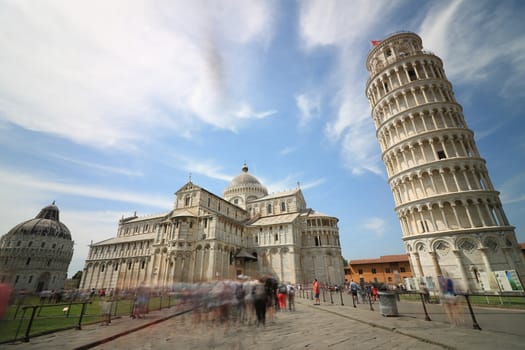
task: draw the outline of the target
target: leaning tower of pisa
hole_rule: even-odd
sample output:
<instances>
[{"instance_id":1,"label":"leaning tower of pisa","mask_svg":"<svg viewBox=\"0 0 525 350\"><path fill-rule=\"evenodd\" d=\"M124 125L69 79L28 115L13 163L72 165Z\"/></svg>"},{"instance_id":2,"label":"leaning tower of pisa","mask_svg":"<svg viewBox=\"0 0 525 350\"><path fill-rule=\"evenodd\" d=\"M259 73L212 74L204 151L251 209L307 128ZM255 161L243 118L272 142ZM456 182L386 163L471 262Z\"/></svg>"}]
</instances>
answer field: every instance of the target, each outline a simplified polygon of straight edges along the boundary
<instances>
[{"instance_id":1,"label":"leaning tower of pisa","mask_svg":"<svg viewBox=\"0 0 525 350\"><path fill-rule=\"evenodd\" d=\"M370 75L366 88L378 139L395 203L395 209L400 221L404 243L411 262L413 272L419 283L424 282L437 289L441 277L452 278L457 289L473 292L496 292L518 290L522 287L520 280L525 282L525 262L512 227L506 218L498 193L492 185L484 159L480 156L474 140L474 135L465 122L461 106L456 102L452 87L445 74L442 60L434 54L423 50L422 41L418 35L410 32L392 34L375 45L368 55L366 65Z\"/></svg>"}]
</instances>

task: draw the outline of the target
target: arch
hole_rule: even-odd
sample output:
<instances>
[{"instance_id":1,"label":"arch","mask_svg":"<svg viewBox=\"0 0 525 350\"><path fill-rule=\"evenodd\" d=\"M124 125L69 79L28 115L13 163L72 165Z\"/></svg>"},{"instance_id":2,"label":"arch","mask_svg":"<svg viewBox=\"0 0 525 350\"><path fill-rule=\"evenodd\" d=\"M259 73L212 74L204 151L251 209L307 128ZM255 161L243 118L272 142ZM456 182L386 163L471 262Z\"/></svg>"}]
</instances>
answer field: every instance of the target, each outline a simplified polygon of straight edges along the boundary
<instances>
[{"instance_id":1,"label":"arch","mask_svg":"<svg viewBox=\"0 0 525 350\"><path fill-rule=\"evenodd\" d=\"M426 252L427 250L426 244L422 242L416 242L414 246L415 247L415 251L420 252Z\"/></svg>"},{"instance_id":2,"label":"arch","mask_svg":"<svg viewBox=\"0 0 525 350\"><path fill-rule=\"evenodd\" d=\"M435 240L431 243L432 251L436 252L438 255L442 256L446 255L450 252L451 248L451 244L445 240L440 238Z\"/></svg>"},{"instance_id":3,"label":"arch","mask_svg":"<svg viewBox=\"0 0 525 350\"><path fill-rule=\"evenodd\" d=\"M49 289L49 284L51 277L51 276L50 272L46 271L41 273L37 281L36 292L40 292L40 291Z\"/></svg>"},{"instance_id":4,"label":"arch","mask_svg":"<svg viewBox=\"0 0 525 350\"><path fill-rule=\"evenodd\" d=\"M483 241L483 244L488 250L492 252L496 252L499 248L500 245L497 237L489 236L490 237L486 237Z\"/></svg>"},{"instance_id":5,"label":"arch","mask_svg":"<svg viewBox=\"0 0 525 350\"><path fill-rule=\"evenodd\" d=\"M456 242L456 248L462 251L470 252L479 247L479 242L474 240L470 238L459 238Z\"/></svg>"}]
</instances>

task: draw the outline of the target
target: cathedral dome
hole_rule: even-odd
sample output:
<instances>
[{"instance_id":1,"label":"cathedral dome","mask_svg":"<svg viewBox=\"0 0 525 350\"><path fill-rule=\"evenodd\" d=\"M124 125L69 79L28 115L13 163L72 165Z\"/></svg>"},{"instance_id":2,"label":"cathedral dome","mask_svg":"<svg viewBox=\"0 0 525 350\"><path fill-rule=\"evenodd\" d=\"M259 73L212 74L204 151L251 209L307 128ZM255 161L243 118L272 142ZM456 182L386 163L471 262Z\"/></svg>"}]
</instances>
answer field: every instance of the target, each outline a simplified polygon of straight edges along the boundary
<instances>
[{"instance_id":1,"label":"cathedral dome","mask_svg":"<svg viewBox=\"0 0 525 350\"><path fill-rule=\"evenodd\" d=\"M59 210L57 206L53 204L45 207L40 212L35 218L25 221L17 225L8 232L4 237L6 238L16 236L22 236L27 237L31 236L60 238L68 240L71 240L71 234L67 226L59 221Z\"/></svg>"},{"instance_id":2,"label":"cathedral dome","mask_svg":"<svg viewBox=\"0 0 525 350\"><path fill-rule=\"evenodd\" d=\"M228 187L223 191L223 198L243 208L248 200L260 198L267 195L268 193L267 189L262 185L256 177L248 173L248 167L244 163L241 173L232 179Z\"/></svg>"},{"instance_id":3,"label":"cathedral dome","mask_svg":"<svg viewBox=\"0 0 525 350\"><path fill-rule=\"evenodd\" d=\"M257 185L262 186L260 182L255 177L250 174L248 174L248 168L246 164L244 164L241 174L237 175L230 183L229 187L239 186L246 185Z\"/></svg>"}]
</instances>

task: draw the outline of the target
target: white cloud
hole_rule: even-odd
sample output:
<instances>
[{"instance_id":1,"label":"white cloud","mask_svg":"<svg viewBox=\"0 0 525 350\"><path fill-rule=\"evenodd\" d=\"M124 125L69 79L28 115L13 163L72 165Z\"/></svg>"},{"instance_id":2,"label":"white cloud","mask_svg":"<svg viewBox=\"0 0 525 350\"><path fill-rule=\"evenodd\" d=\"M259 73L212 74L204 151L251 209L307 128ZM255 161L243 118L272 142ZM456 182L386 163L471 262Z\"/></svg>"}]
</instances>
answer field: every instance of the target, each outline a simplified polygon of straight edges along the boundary
<instances>
[{"instance_id":1,"label":"white cloud","mask_svg":"<svg viewBox=\"0 0 525 350\"><path fill-rule=\"evenodd\" d=\"M209 178L216 179L229 182L236 175L227 174L222 171L223 167L214 160L212 159L198 159L168 151L163 153L167 155L164 160L166 166L172 167L186 171L190 174L199 174Z\"/></svg>"},{"instance_id":2,"label":"white cloud","mask_svg":"<svg viewBox=\"0 0 525 350\"><path fill-rule=\"evenodd\" d=\"M525 56L525 38L523 34L524 25L521 16L514 12L512 7L489 1L469 1L460 0L448 2L438 2L428 10L426 18L422 21L419 32L423 39L424 45L443 59L448 77L455 83L473 83L498 77L498 86L503 86L500 92L509 93L510 86L523 88L524 84L523 80ZM517 74L521 79L516 79Z\"/></svg>"},{"instance_id":3,"label":"white cloud","mask_svg":"<svg viewBox=\"0 0 525 350\"><path fill-rule=\"evenodd\" d=\"M525 174L521 173L516 174L505 181L500 187L501 199L502 203L506 204L510 204L517 203L525 201L525 190L524 192L525 184Z\"/></svg>"},{"instance_id":4,"label":"white cloud","mask_svg":"<svg viewBox=\"0 0 525 350\"><path fill-rule=\"evenodd\" d=\"M319 1L313 0L301 3L300 33L306 48L310 50L327 45L334 46L338 51L337 66L333 67L331 74L336 91L324 91L322 95L333 96L333 102L337 117L327 122L325 129L326 136L332 142L341 144L341 153L343 164L355 174L361 174L365 172L372 172L376 174L382 174L375 131L371 120L369 108L364 93L366 78L366 73L363 69L362 55L364 55L362 43L368 43L371 38L365 36L370 34L372 28L379 25L400 3L396 1L354 1L350 2L340 1Z\"/></svg>"},{"instance_id":5,"label":"white cloud","mask_svg":"<svg viewBox=\"0 0 525 350\"><path fill-rule=\"evenodd\" d=\"M367 230L372 231L376 236L381 237L384 235L386 228L386 221L380 218L369 218L363 225L363 227Z\"/></svg>"},{"instance_id":6,"label":"white cloud","mask_svg":"<svg viewBox=\"0 0 525 350\"><path fill-rule=\"evenodd\" d=\"M241 103L238 107L238 108L233 114L240 119L263 119L267 117L276 113L278 112L275 110L270 110L261 112L257 112L253 111L251 106L245 103Z\"/></svg>"},{"instance_id":7,"label":"white cloud","mask_svg":"<svg viewBox=\"0 0 525 350\"><path fill-rule=\"evenodd\" d=\"M9 188L32 189L38 191L41 197L45 193L51 196L59 194L71 195L83 197L100 199L145 205L158 208L170 208L171 204L170 199L146 194L132 192L122 191L112 188L107 188L83 184L67 183L58 179L50 180L35 176L18 172L13 176L13 171L0 169L0 181L1 187Z\"/></svg>"},{"instance_id":8,"label":"white cloud","mask_svg":"<svg viewBox=\"0 0 525 350\"><path fill-rule=\"evenodd\" d=\"M310 49L319 46L333 45L340 46L348 44L361 37L362 33L367 33L377 22L382 21L387 17L390 11L399 5L399 1L377 0L379 1L356 0L352 1L336 0L309 0L300 3L300 33L304 41L305 46Z\"/></svg>"},{"instance_id":9,"label":"white cloud","mask_svg":"<svg viewBox=\"0 0 525 350\"><path fill-rule=\"evenodd\" d=\"M308 124L313 118L318 118L320 114L321 104L321 100L319 95L313 94L300 94L295 96L296 104L301 113L300 116L299 126L304 126Z\"/></svg>"},{"instance_id":10,"label":"white cloud","mask_svg":"<svg viewBox=\"0 0 525 350\"><path fill-rule=\"evenodd\" d=\"M280 150L279 153L282 155L287 155L292 153L296 151L297 149L297 147L293 147L289 146Z\"/></svg>"},{"instance_id":11,"label":"white cloud","mask_svg":"<svg viewBox=\"0 0 525 350\"><path fill-rule=\"evenodd\" d=\"M477 141L481 140L498 132L504 126L504 122L500 120L494 122L494 124L490 124L488 128L486 129L476 130L475 133L475 140Z\"/></svg>"},{"instance_id":12,"label":"white cloud","mask_svg":"<svg viewBox=\"0 0 525 350\"><path fill-rule=\"evenodd\" d=\"M123 168L94 163L68 157L60 155L52 155L52 157L65 161L85 167L93 169L100 171L104 173L112 173L129 176L143 176L143 173L140 171L136 171Z\"/></svg>"},{"instance_id":13,"label":"white cloud","mask_svg":"<svg viewBox=\"0 0 525 350\"><path fill-rule=\"evenodd\" d=\"M3 3L0 8L0 20L3 29L0 35L0 45L4 48L0 57L0 118L31 130L55 134L79 143L102 148L107 147L133 148L139 140L146 140L153 130L175 132L187 137L203 123L229 130L239 118L260 118L266 116L265 112L254 111L245 98L237 96L239 76L249 76L249 70L256 67L241 63L237 50L248 45L260 46L271 39L274 3L262 1L224 1L211 3L203 1L166 1L154 2L138 1L92 1L83 3L64 1L22 1ZM251 111L240 115L235 114L241 109ZM238 69L246 70L240 75Z\"/></svg>"},{"instance_id":14,"label":"white cloud","mask_svg":"<svg viewBox=\"0 0 525 350\"><path fill-rule=\"evenodd\" d=\"M301 189L304 190L306 190L318 187L319 186L320 186L326 182L326 178L321 178L319 179L313 180L308 182L302 183L299 184Z\"/></svg>"}]
</instances>

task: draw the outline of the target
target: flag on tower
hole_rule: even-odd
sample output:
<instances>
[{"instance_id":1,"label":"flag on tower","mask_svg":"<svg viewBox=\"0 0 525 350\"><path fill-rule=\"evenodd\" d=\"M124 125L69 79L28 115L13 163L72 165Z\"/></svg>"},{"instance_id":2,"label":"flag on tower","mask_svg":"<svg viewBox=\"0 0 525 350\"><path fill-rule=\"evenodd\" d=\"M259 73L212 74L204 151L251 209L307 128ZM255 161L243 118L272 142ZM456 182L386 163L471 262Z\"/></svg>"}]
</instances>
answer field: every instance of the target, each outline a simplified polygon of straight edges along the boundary
<instances>
[{"instance_id":1,"label":"flag on tower","mask_svg":"<svg viewBox=\"0 0 525 350\"><path fill-rule=\"evenodd\" d=\"M374 47L380 44L381 42L381 40L372 40L371 43Z\"/></svg>"}]
</instances>

